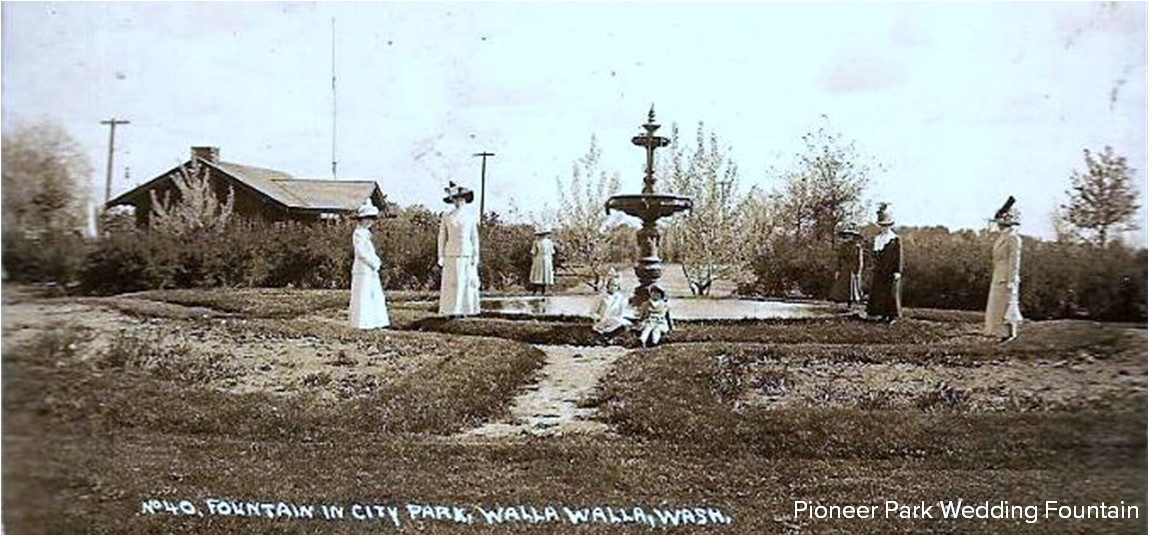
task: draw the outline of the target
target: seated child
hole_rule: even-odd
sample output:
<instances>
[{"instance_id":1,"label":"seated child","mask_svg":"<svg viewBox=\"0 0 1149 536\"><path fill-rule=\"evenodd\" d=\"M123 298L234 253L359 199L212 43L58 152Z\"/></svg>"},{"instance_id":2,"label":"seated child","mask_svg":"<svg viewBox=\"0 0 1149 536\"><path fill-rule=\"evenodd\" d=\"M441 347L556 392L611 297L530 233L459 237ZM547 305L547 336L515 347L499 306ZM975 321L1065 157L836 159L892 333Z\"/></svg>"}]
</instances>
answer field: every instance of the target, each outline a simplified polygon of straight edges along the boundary
<instances>
[{"instance_id":1,"label":"seated child","mask_svg":"<svg viewBox=\"0 0 1149 536\"><path fill-rule=\"evenodd\" d=\"M643 347L659 344L662 336L671 332L674 326L665 292L660 286L654 284L649 287L649 299L643 307L639 327L641 329L640 340Z\"/></svg>"},{"instance_id":2,"label":"seated child","mask_svg":"<svg viewBox=\"0 0 1149 536\"><path fill-rule=\"evenodd\" d=\"M600 295L595 307L591 314L595 321L593 328L595 332L609 339L631 326L631 321L624 317L628 298L621 292L620 276L612 269L604 293Z\"/></svg>"}]
</instances>

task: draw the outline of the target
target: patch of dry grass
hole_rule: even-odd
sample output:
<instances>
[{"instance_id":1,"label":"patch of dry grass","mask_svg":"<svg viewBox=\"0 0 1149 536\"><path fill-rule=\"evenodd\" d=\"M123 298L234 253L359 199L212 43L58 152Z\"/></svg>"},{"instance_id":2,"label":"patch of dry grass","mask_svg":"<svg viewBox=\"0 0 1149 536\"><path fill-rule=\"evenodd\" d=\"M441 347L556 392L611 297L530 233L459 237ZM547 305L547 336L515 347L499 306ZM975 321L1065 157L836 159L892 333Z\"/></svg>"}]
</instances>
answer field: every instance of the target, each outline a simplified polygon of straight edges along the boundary
<instances>
[{"instance_id":1,"label":"patch of dry grass","mask_svg":"<svg viewBox=\"0 0 1149 536\"><path fill-rule=\"evenodd\" d=\"M343 326L335 298L302 295L268 315L258 302L276 299L276 293L256 293L243 299L184 297L186 304L234 316L205 318L165 310L140 325L181 334L187 343L157 340L143 330L112 342L105 353L88 360L85 348L95 334L63 326L37 335L3 354L4 524L8 531L63 533L652 533L648 527L606 525L458 524L405 519L400 529L370 522L136 515L141 501L150 498L201 500L210 497L314 503L413 502L461 505L714 506L734 516L734 524L653 532L812 533L1145 533L1145 520L1047 520L1031 525L1013 520L810 520L791 517L794 499L850 504L951 499L1036 504L1049 498L1075 504L1125 501L1146 511L1145 398L1113 399L1108 407L1074 406L1062 411L969 411L958 394L939 389L917 406L897 409L876 399L858 407L811 407L771 410L745 403L747 391L785 385L786 377L762 363L844 363L969 368L998 363L1064 362L1065 367L1113 362L1144 367L1144 331L1076 322L1027 324L1019 341L1001 346L977 336L977 320L914 316L892 327L838 319L798 322L683 324L670 345L622 357L604 380L597 405L620 435L471 443L440 437L498 417L542 365L542 353L514 341L589 343L589 324L572 319L542 322L487 317L448 321L399 305L391 310L401 330L362 331ZM212 348L277 348L314 343L318 367L299 378L300 388L285 394L228 392L217 387L226 377L252 373L246 360L216 355ZM357 396L322 400L316 393L338 387L340 372L387 353L422 365L350 386ZM361 349L342 358L334 348Z\"/></svg>"},{"instance_id":2,"label":"patch of dry grass","mask_svg":"<svg viewBox=\"0 0 1149 536\"><path fill-rule=\"evenodd\" d=\"M921 397L916 408L886 409L883 404L769 409L744 403L746 390L770 387L771 382L785 381L774 373L758 373L754 365L761 360L793 359L796 363L813 358L834 360L837 352L854 353L840 358L874 363L893 362L922 363L923 354L899 355L909 347L858 348L763 346L718 343L712 344L672 345L629 355L619 361L603 383L600 404L608 419L627 435L711 447L716 457L729 450L748 449L775 457L877 459L915 459L959 467L1046 464L1057 461L1105 458L1132 464L1145 456L1145 391L1091 404L1082 399L1076 410L1017 412L984 412L965 409L960 394L938 389ZM1096 334L1097 349L1104 352L1106 335ZM995 345L1003 358L1011 351Z\"/></svg>"}]
</instances>

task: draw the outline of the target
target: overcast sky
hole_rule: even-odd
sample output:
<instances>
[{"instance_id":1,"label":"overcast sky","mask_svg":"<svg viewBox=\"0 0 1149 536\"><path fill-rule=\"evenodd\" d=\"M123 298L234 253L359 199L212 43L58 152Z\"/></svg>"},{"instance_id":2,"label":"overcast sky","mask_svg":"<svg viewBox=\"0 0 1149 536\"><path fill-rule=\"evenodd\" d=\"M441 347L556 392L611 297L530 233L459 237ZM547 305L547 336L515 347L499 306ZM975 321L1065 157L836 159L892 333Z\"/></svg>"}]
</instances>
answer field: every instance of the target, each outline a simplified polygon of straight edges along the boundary
<instances>
[{"instance_id":1,"label":"overcast sky","mask_svg":"<svg viewBox=\"0 0 1149 536\"><path fill-rule=\"evenodd\" d=\"M1018 196L1026 235L1051 236L1049 213L1063 198L1073 169L1083 169L1082 149L1112 146L1134 166L1142 205L1146 202L1146 3L690 3L67 3L2 3L2 113L5 132L20 120L54 119L80 141L91 159L93 188L102 201L108 130L98 122L113 117L132 121L117 130L113 196L153 177L186 158L191 145L218 145L223 160L278 169L302 178L331 178L332 141L332 18L337 86L336 156L340 178L375 178L394 201L440 208L441 188L449 177L478 188L480 150L497 153L488 163L487 210L532 212L557 205L556 177L569 178L572 163L597 135L607 169L621 173L624 192L640 190L644 153L629 143L653 102L664 132L675 122L690 136L700 120L730 146L743 186L777 187L770 170L790 167L802 134L821 125L821 117L886 169L874 175L869 198L888 201L899 224L980 228L1007 195Z\"/></svg>"}]
</instances>

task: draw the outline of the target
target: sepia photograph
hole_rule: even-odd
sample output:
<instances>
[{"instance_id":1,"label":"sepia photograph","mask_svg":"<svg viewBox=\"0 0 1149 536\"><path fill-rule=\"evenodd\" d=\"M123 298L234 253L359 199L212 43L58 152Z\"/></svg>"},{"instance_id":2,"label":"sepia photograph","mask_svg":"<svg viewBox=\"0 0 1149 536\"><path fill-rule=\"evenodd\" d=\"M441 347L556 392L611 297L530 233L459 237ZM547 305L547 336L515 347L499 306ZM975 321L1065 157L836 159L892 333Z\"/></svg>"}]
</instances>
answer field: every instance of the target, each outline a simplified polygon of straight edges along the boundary
<instances>
[{"instance_id":1,"label":"sepia photograph","mask_svg":"<svg viewBox=\"0 0 1149 536\"><path fill-rule=\"evenodd\" d=\"M21 534L1144 534L1149 531L1149 346L1146 305L1149 294L1149 12L1147 2L545 2L118 2L46 2L0 1L2 425L0 532Z\"/></svg>"}]
</instances>

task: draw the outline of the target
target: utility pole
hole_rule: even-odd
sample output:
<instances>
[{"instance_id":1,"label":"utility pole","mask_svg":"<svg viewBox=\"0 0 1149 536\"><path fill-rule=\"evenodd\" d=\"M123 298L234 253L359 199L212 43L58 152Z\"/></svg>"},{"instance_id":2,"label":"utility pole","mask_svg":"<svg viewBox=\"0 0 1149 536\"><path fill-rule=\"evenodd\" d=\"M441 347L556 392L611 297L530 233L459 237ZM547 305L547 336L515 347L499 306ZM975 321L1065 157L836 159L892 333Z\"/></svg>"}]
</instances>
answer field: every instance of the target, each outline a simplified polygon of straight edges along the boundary
<instances>
[{"instance_id":1,"label":"utility pole","mask_svg":"<svg viewBox=\"0 0 1149 536\"><path fill-rule=\"evenodd\" d=\"M101 122L99 124L110 125L110 130L107 165L106 174L105 197L105 205L110 199L112 177L113 165L113 160L116 125L131 124L126 120L119 120L112 118Z\"/></svg>"},{"instance_id":2,"label":"utility pole","mask_svg":"<svg viewBox=\"0 0 1149 536\"><path fill-rule=\"evenodd\" d=\"M493 156L496 154L489 152L482 152L480 153L474 153L473 156L483 157L482 158L480 194L480 211L479 218L481 223L482 218L485 213L485 179L486 161L488 156Z\"/></svg>"},{"instance_id":3,"label":"utility pole","mask_svg":"<svg viewBox=\"0 0 1149 536\"><path fill-rule=\"evenodd\" d=\"M332 39L331 46L331 78L332 100L332 138L331 161L332 177L334 181L338 179L337 171L336 144L337 134L337 100L336 77L336 35L335 30L336 20L332 16L331 23L331 35Z\"/></svg>"}]
</instances>

